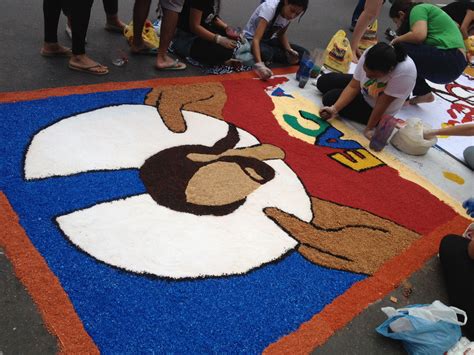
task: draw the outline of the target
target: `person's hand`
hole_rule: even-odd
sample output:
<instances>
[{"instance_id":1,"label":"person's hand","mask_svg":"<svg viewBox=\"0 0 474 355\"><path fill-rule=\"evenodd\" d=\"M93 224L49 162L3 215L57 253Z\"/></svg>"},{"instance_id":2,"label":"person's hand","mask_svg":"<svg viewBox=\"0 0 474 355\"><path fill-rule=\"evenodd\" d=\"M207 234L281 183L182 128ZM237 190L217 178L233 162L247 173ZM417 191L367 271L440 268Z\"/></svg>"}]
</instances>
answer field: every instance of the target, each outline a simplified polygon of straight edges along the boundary
<instances>
[{"instance_id":1,"label":"person's hand","mask_svg":"<svg viewBox=\"0 0 474 355\"><path fill-rule=\"evenodd\" d=\"M335 117L337 114L337 110L333 107L335 106L325 106L320 109L319 114L320 118L321 118L324 120L328 120Z\"/></svg>"},{"instance_id":2,"label":"person's hand","mask_svg":"<svg viewBox=\"0 0 474 355\"><path fill-rule=\"evenodd\" d=\"M392 46L399 42L399 37L395 37L390 43L391 47Z\"/></svg>"},{"instance_id":3,"label":"person's hand","mask_svg":"<svg viewBox=\"0 0 474 355\"><path fill-rule=\"evenodd\" d=\"M474 197L467 200L463 203L463 207L465 208L468 215L472 217L474 217Z\"/></svg>"},{"instance_id":4,"label":"person's hand","mask_svg":"<svg viewBox=\"0 0 474 355\"><path fill-rule=\"evenodd\" d=\"M218 35L216 37L216 43L220 45L225 48L229 49L233 49L237 47L237 41Z\"/></svg>"},{"instance_id":5,"label":"person's hand","mask_svg":"<svg viewBox=\"0 0 474 355\"><path fill-rule=\"evenodd\" d=\"M463 39L468 39L469 35L469 29L463 26L462 27L461 25L460 30L463 36Z\"/></svg>"},{"instance_id":6,"label":"person's hand","mask_svg":"<svg viewBox=\"0 0 474 355\"><path fill-rule=\"evenodd\" d=\"M290 48L286 50L286 53L289 64L293 65L298 63L300 59L299 57L299 53L291 48Z\"/></svg>"},{"instance_id":7,"label":"person's hand","mask_svg":"<svg viewBox=\"0 0 474 355\"><path fill-rule=\"evenodd\" d=\"M436 137L436 130L429 129L424 131L423 132L423 138L426 140L430 140Z\"/></svg>"},{"instance_id":8,"label":"person's hand","mask_svg":"<svg viewBox=\"0 0 474 355\"><path fill-rule=\"evenodd\" d=\"M262 62L259 62L254 64L253 68L261 80L267 80L273 76L273 72Z\"/></svg>"},{"instance_id":9,"label":"person's hand","mask_svg":"<svg viewBox=\"0 0 474 355\"><path fill-rule=\"evenodd\" d=\"M234 28L230 26L228 26L225 28L226 36L229 38L237 41L241 39L241 32L240 28Z\"/></svg>"},{"instance_id":10,"label":"person's hand","mask_svg":"<svg viewBox=\"0 0 474 355\"><path fill-rule=\"evenodd\" d=\"M353 49L352 62L355 64L357 64L362 54L361 50L358 48L357 47L354 51Z\"/></svg>"},{"instance_id":11,"label":"person's hand","mask_svg":"<svg viewBox=\"0 0 474 355\"><path fill-rule=\"evenodd\" d=\"M369 140L371 140L374 134L375 130L375 129L371 128L373 129L366 128L364 131L364 136Z\"/></svg>"}]
</instances>

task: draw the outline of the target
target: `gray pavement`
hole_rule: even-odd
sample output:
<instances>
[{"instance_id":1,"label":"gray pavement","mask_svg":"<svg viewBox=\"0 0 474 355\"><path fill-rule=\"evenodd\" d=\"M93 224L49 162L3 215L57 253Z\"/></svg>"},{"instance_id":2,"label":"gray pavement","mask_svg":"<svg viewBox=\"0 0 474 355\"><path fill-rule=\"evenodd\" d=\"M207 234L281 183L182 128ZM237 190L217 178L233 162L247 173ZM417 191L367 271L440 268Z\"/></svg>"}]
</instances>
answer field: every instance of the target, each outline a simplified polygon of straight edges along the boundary
<instances>
[{"instance_id":1,"label":"gray pavement","mask_svg":"<svg viewBox=\"0 0 474 355\"><path fill-rule=\"evenodd\" d=\"M100 77L74 72L67 68L67 59L44 58L39 55L43 33L42 2L38 0L2 0L0 4L3 51L0 61L0 92L33 90L43 88L80 85L99 83L143 80L161 77L203 75L199 69L191 68L183 72L158 72L153 69L154 57L130 56L130 64L119 68L111 65L112 59L116 57L118 49L128 51L128 47L122 36L104 31L105 17L100 0L95 2L88 34L87 52L93 58L111 67L110 75ZM323 346L315 350L313 354L402 354L403 350L400 344L383 338L375 333L374 328L386 318L379 309L383 306L390 304L396 307L411 303L429 303L436 299L447 301L437 258L433 258L425 267L410 278L415 290L408 300L403 297L400 290L394 290L393 295L399 299L397 306L389 301L389 296L371 306L335 335ZM27 293L13 275L11 265L0 248L0 354L54 354L57 348L56 339L47 332L35 307ZM325 47L331 36L340 28L347 29L356 0L311 0L308 12L299 23L290 27L290 40L311 49ZM258 0L223 0L221 16L230 24L243 26L256 5ZM119 14L125 22L130 21L133 4L133 0L121 0ZM388 4L386 4L380 19L380 34L391 24L388 18ZM63 17L59 29L59 41L67 45L71 44L64 31L65 22ZM152 7L157 6L154 0Z\"/></svg>"}]
</instances>

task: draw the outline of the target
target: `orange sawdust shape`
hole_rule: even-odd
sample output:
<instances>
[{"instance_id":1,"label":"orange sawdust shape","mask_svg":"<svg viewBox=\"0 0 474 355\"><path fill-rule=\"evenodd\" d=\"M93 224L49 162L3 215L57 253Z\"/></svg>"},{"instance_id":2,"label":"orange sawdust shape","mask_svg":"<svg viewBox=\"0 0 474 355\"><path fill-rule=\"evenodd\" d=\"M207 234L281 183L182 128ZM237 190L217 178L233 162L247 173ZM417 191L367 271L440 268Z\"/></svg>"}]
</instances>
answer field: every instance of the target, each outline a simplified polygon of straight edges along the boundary
<instances>
[{"instance_id":1,"label":"orange sawdust shape","mask_svg":"<svg viewBox=\"0 0 474 355\"><path fill-rule=\"evenodd\" d=\"M60 352L66 354L99 354L97 347L85 330L81 321L76 313L72 304L57 278L51 271L43 258L31 243L20 225L19 220L4 194L0 192L0 239L0 245L5 251L6 255L12 264L16 275L28 291L37 307L49 332L57 337Z\"/></svg>"}]
</instances>

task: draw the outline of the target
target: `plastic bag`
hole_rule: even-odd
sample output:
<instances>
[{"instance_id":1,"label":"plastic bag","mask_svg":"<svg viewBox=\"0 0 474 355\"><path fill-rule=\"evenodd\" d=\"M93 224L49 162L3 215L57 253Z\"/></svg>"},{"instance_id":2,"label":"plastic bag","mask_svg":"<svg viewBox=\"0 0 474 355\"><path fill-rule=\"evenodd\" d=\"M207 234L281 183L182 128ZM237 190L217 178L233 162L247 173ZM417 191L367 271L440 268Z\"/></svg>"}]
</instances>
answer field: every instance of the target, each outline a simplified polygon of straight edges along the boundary
<instances>
[{"instance_id":1,"label":"plastic bag","mask_svg":"<svg viewBox=\"0 0 474 355\"><path fill-rule=\"evenodd\" d=\"M436 301L429 305L415 305L396 310L391 307L382 308L389 318L375 330L380 334L393 339L401 340L406 350L410 354L421 355L442 354L452 348L458 341L461 337L461 332L460 325L464 325L467 321L467 317L465 312L455 307L449 307L438 301ZM457 314L464 316L464 321L458 321Z\"/></svg>"},{"instance_id":2,"label":"plastic bag","mask_svg":"<svg viewBox=\"0 0 474 355\"><path fill-rule=\"evenodd\" d=\"M434 146L438 142L436 137L429 140L424 139L423 135L423 131L428 128L432 128L427 125L424 126L422 121L417 118L411 118L406 121L406 125L399 130L392 138L390 142L394 146L401 151L408 154L413 155L423 155L427 153L430 147Z\"/></svg>"},{"instance_id":3,"label":"plastic bag","mask_svg":"<svg viewBox=\"0 0 474 355\"><path fill-rule=\"evenodd\" d=\"M369 25L366 31L362 37L359 43L359 48L362 52L366 50L368 48L374 45L378 42L377 37L378 25L378 21L376 20L370 25Z\"/></svg>"},{"instance_id":4,"label":"plastic bag","mask_svg":"<svg viewBox=\"0 0 474 355\"><path fill-rule=\"evenodd\" d=\"M160 41L155 31L153 24L147 19L143 28L142 34L143 40L147 48L154 49L158 49ZM131 46L133 39L133 21L125 27L124 31L124 35L128 42Z\"/></svg>"},{"instance_id":5,"label":"plastic bag","mask_svg":"<svg viewBox=\"0 0 474 355\"><path fill-rule=\"evenodd\" d=\"M465 45L466 47L467 57L470 63L472 64L474 60L474 36L469 36L468 38L464 40Z\"/></svg>"},{"instance_id":6,"label":"plastic bag","mask_svg":"<svg viewBox=\"0 0 474 355\"><path fill-rule=\"evenodd\" d=\"M327 47L327 56L325 57L324 66L332 71L343 73L348 73L352 59L352 52L349 40L347 39L346 34L343 30L339 30L332 38Z\"/></svg>"},{"instance_id":7,"label":"plastic bag","mask_svg":"<svg viewBox=\"0 0 474 355\"><path fill-rule=\"evenodd\" d=\"M447 353L447 355L474 355L474 342L470 342L468 338L462 337Z\"/></svg>"},{"instance_id":8,"label":"plastic bag","mask_svg":"<svg viewBox=\"0 0 474 355\"><path fill-rule=\"evenodd\" d=\"M397 123L397 119L390 115L383 115L377 126L371 139L369 148L375 151L381 151L386 145L388 141L394 130Z\"/></svg>"},{"instance_id":9,"label":"plastic bag","mask_svg":"<svg viewBox=\"0 0 474 355\"><path fill-rule=\"evenodd\" d=\"M244 66L247 66L252 67L255 63L254 57L252 53L251 46L251 45L247 39L243 37L234 54L234 58L240 60Z\"/></svg>"}]
</instances>

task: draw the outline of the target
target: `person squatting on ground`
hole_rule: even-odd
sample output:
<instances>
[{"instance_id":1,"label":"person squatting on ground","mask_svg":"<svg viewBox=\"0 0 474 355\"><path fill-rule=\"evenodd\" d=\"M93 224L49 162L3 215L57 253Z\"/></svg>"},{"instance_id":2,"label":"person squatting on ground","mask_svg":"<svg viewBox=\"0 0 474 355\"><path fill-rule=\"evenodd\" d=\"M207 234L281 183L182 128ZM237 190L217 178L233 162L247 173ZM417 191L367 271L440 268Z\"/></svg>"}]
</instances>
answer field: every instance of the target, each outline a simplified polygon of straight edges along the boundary
<instances>
[{"instance_id":1,"label":"person squatting on ground","mask_svg":"<svg viewBox=\"0 0 474 355\"><path fill-rule=\"evenodd\" d=\"M378 43L364 52L357 65L354 74L346 74L332 73L322 75L317 82L317 87L323 95L322 101L324 106L320 111L321 118L328 119L335 117L338 113L342 117L367 125L364 134L369 140L372 136L373 131L384 114L395 115L404 104L410 93L414 88L417 74L415 65L412 59L408 57L400 45L391 46L385 43Z\"/></svg>"},{"instance_id":2,"label":"person squatting on ground","mask_svg":"<svg viewBox=\"0 0 474 355\"><path fill-rule=\"evenodd\" d=\"M107 67L93 60L85 54L85 42L93 0L70 1L64 0L44 0L43 5L45 36L45 42L41 51L42 56L70 56L71 54L68 49L58 44L57 39L57 29L61 10L71 14L72 30L72 55L69 61L69 68L73 70L84 72L96 75L104 75L109 72Z\"/></svg>"},{"instance_id":3,"label":"person squatting on ground","mask_svg":"<svg viewBox=\"0 0 474 355\"><path fill-rule=\"evenodd\" d=\"M398 37L393 40L392 44L400 43L415 63L418 75L413 93L415 97L410 100L411 104L425 103L434 101L434 96L431 89L426 80L439 84L447 84L458 78L463 72L467 65L464 42L460 31L456 23L442 10L433 4L413 3L408 0L396 0L391 7L389 15L398 27L397 33Z\"/></svg>"},{"instance_id":4,"label":"person squatting on ground","mask_svg":"<svg viewBox=\"0 0 474 355\"><path fill-rule=\"evenodd\" d=\"M265 63L274 62L293 65L298 63L300 58L306 53L310 53L305 48L290 43L288 39L287 32L290 23L297 18L301 18L307 10L308 4L308 0L267 0L258 6L251 16L244 30L244 35L251 43L252 53L256 63L254 68L261 79L265 80L269 78L273 75L272 71L267 67Z\"/></svg>"},{"instance_id":5,"label":"person squatting on ground","mask_svg":"<svg viewBox=\"0 0 474 355\"><path fill-rule=\"evenodd\" d=\"M175 34L179 16L182 10L184 4L184 0L160 0L160 4L163 14L160 33L160 44L157 53L155 68L159 70L182 70L186 68L185 64L168 56L168 48ZM142 37L143 28L149 12L151 0L135 0L133 11L133 38L131 48L132 53L137 54L154 54L153 50L147 47Z\"/></svg>"},{"instance_id":6,"label":"person squatting on ground","mask_svg":"<svg viewBox=\"0 0 474 355\"><path fill-rule=\"evenodd\" d=\"M179 55L183 57L189 57L203 64L210 65L232 64L238 37L232 36L228 30L229 26L219 17L220 6L221 0L185 0L183 10L178 21L178 30L174 42L174 48Z\"/></svg>"},{"instance_id":7,"label":"person squatting on ground","mask_svg":"<svg viewBox=\"0 0 474 355\"><path fill-rule=\"evenodd\" d=\"M469 236L465 237L454 235L446 235L440 243L439 251L439 255L443 271L449 299L451 305L460 308L466 312L468 320L467 324L463 327L466 335L470 339L474 339L474 304L474 239L469 239ZM463 204L470 216L474 218L474 198L471 198Z\"/></svg>"}]
</instances>

